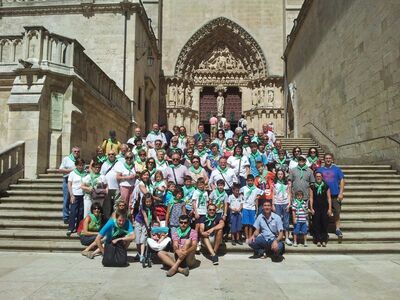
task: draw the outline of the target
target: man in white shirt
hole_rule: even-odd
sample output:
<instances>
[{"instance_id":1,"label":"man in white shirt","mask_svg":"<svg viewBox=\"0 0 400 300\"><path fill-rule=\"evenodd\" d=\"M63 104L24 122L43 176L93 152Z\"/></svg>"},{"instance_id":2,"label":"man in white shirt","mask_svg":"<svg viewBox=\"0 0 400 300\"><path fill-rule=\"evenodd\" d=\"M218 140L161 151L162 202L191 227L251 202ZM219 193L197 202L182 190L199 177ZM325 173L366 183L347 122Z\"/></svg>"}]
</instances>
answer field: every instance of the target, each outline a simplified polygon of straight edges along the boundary
<instances>
[{"instance_id":1,"label":"man in white shirt","mask_svg":"<svg viewBox=\"0 0 400 300\"><path fill-rule=\"evenodd\" d=\"M162 146L163 148L166 144L167 143L165 135L159 129L159 125L155 123L152 128L154 129L147 135L146 139L146 143L148 147L149 148L153 148L155 147L154 142L157 140L161 140L162 142Z\"/></svg>"},{"instance_id":2,"label":"man in white shirt","mask_svg":"<svg viewBox=\"0 0 400 300\"><path fill-rule=\"evenodd\" d=\"M115 166L117 162L115 150L112 150L107 153L107 159L102 165L100 172L106 179L108 187L108 193L104 201L103 206L103 213L106 218L110 217L113 209L115 197L117 192L119 188L118 182L116 178Z\"/></svg>"},{"instance_id":3,"label":"man in white shirt","mask_svg":"<svg viewBox=\"0 0 400 300\"><path fill-rule=\"evenodd\" d=\"M217 181L220 179L224 180L225 184L224 190L230 195L233 184L233 183L237 183L238 181L237 177L233 169L227 167L227 160L225 157L221 157L218 162L219 164L217 168L213 171L212 172L209 180L209 184L212 190L215 190Z\"/></svg>"},{"instance_id":4,"label":"man in white shirt","mask_svg":"<svg viewBox=\"0 0 400 300\"><path fill-rule=\"evenodd\" d=\"M70 200L70 195L68 189L68 176L71 171L75 169L75 165L76 159L80 158L80 148L76 146L75 145L72 149L71 154L69 154L69 156L64 157L60 166L58 170L58 172L63 174L63 218L64 224L68 224L69 222Z\"/></svg>"}]
</instances>

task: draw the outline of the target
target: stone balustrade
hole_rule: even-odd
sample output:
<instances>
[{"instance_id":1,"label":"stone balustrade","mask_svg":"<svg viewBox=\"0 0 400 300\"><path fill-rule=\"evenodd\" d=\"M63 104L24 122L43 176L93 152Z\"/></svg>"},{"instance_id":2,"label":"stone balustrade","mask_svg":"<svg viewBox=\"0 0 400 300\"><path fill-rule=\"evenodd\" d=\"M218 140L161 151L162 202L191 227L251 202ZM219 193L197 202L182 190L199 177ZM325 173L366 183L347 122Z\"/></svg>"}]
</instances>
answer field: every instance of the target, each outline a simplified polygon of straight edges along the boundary
<instances>
[{"instance_id":1,"label":"stone balustrade","mask_svg":"<svg viewBox=\"0 0 400 300\"><path fill-rule=\"evenodd\" d=\"M0 152L0 191L5 190L10 183L15 183L19 178L23 178L24 162L25 142L21 141L11 145L5 149Z\"/></svg>"},{"instance_id":2,"label":"stone balustrade","mask_svg":"<svg viewBox=\"0 0 400 300\"><path fill-rule=\"evenodd\" d=\"M58 73L69 76L76 76L81 79L101 95L108 106L131 118L131 100L101 68L86 55L82 46L78 41L49 32L43 27L34 26L36 27L24 27L25 31L22 35L16 36L0 36L0 72L5 73L10 73L17 69L39 69Z\"/></svg>"}]
</instances>

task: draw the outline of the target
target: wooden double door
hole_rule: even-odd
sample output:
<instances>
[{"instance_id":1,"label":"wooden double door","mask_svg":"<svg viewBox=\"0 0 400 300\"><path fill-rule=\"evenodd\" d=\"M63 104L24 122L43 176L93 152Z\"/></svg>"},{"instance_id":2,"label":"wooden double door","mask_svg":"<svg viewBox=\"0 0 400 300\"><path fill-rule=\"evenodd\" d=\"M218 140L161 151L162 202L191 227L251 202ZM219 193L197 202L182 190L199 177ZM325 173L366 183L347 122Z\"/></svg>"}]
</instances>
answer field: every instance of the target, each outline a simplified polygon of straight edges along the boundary
<instances>
[{"instance_id":1,"label":"wooden double door","mask_svg":"<svg viewBox=\"0 0 400 300\"><path fill-rule=\"evenodd\" d=\"M224 114L226 118L231 124L232 131L235 128L242 112L242 104L241 93L238 87L228 87L226 91L223 95L225 99L224 104ZM205 126L206 132L209 132L209 120L212 116L217 114L217 98L218 94L215 90L215 87L203 87L202 91L200 94L200 122L206 125Z\"/></svg>"}]
</instances>

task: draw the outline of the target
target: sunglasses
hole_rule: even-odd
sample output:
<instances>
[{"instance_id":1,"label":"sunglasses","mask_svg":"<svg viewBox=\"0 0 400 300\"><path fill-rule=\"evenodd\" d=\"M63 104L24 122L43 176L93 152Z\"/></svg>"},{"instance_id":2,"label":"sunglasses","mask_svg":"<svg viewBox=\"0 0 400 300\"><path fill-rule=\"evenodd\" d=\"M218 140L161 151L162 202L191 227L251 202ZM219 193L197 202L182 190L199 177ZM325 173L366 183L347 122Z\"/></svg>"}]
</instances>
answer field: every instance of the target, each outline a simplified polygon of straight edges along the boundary
<instances>
[{"instance_id":1,"label":"sunglasses","mask_svg":"<svg viewBox=\"0 0 400 300\"><path fill-rule=\"evenodd\" d=\"M216 211L216 209L208 209L208 211L212 211L210 212L215 211Z\"/></svg>"},{"instance_id":2,"label":"sunglasses","mask_svg":"<svg viewBox=\"0 0 400 300\"><path fill-rule=\"evenodd\" d=\"M113 153L109 153L108 156L115 156L115 154Z\"/></svg>"},{"instance_id":3,"label":"sunglasses","mask_svg":"<svg viewBox=\"0 0 400 300\"><path fill-rule=\"evenodd\" d=\"M95 208L92 209L94 210L100 210L100 208L99 207L95 207Z\"/></svg>"},{"instance_id":4,"label":"sunglasses","mask_svg":"<svg viewBox=\"0 0 400 300\"><path fill-rule=\"evenodd\" d=\"M173 161L179 161L180 159L175 158L173 159L171 160Z\"/></svg>"},{"instance_id":5,"label":"sunglasses","mask_svg":"<svg viewBox=\"0 0 400 300\"><path fill-rule=\"evenodd\" d=\"M148 164L155 164L155 162L151 161L149 161Z\"/></svg>"},{"instance_id":6,"label":"sunglasses","mask_svg":"<svg viewBox=\"0 0 400 300\"><path fill-rule=\"evenodd\" d=\"M75 153L80 153L80 151L72 151Z\"/></svg>"},{"instance_id":7,"label":"sunglasses","mask_svg":"<svg viewBox=\"0 0 400 300\"><path fill-rule=\"evenodd\" d=\"M125 157L126 160L130 160L134 158L132 157Z\"/></svg>"},{"instance_id":8,"label":"sunglasses","mask_svg":"<svg viewBox=\"0 0 400 300\"><path fill-rule=\"evenodd\" d=\"M186 221L179 221L179 224L188 224L188 222Z\"/></svg>"}]
</instances>

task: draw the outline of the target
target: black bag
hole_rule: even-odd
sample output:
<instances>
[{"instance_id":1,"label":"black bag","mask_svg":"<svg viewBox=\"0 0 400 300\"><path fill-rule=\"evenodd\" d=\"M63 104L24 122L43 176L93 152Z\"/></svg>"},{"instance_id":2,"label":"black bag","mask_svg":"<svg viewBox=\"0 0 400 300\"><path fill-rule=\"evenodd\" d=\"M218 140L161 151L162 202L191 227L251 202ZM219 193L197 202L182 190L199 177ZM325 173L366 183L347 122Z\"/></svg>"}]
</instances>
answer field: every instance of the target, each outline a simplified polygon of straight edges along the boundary
<instances>
[{"instance_id":1,"label":"black bag","mask_svg":"<svg viewBox=\"0 0 400 300\"><path fill-rule=\"evenodd\" d=\"M104 251L103 260L102 258L102 263L104 267L123 267L127 266L127 262L128 260L127 255L127 251L125 248L123 241L119 241L115 244L111 243L105 244Z\"/></svg>"}]
</instances>

